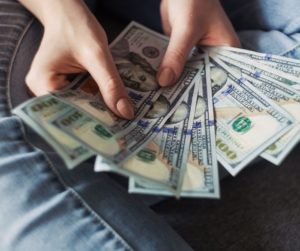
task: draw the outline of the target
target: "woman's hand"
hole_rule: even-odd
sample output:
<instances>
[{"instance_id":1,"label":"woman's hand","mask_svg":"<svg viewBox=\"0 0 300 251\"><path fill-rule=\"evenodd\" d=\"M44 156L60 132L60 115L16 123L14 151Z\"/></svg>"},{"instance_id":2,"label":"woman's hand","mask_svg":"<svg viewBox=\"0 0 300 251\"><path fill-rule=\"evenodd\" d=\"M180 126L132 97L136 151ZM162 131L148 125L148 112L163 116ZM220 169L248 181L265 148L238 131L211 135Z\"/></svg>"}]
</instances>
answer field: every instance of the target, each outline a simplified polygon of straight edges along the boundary
<instances>
[{"instance_id":1,"label":"woman's hand","mask_svg":"<svg viewBox=\"0 0 300 251\"><path fill-rule=\"evenodd\" d=\"M161 0L161 15L163 28L165 33L170 36L170 43L164 58L161 64L158 75L158 79L161 86L167 86L174 83L179 78L186 60L193 46L197 44L205 45L209 46L216 45L240 46L239 40L231 24L218 0Z\"/></svg>"},{"instance_id":2,"label":"woman's hand","mask_svg":"<svg viewBox=\"0 0 300 251\"><path fill-rule=\"evenodd\" d=\"M106 104L117 115L128 119L132 119L134 115L133 109L126 90L117 71L108 47L107 37L104 30L86 6L82 0L21 0L22 3L37 16L44 26L44 35L39 49L34 59L29 72L26 78L26 82L30 90L36 95L42 95L54 90L64 87L67 83L66 75L72 73L78 73L88 71L96 81Z\"/></svg>"}]
</instances>

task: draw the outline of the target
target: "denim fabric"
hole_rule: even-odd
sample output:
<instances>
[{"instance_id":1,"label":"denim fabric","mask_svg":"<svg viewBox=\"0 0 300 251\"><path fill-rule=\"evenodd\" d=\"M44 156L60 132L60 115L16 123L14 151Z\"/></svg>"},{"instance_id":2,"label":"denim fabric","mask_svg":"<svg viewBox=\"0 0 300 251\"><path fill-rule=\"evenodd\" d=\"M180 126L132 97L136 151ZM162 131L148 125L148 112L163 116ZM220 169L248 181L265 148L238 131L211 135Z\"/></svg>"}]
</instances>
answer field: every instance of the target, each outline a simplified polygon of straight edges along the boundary
<instances>
[{"instance_id":1,"label":"denim fabric","mask_svg":"<svg viewBox=\"0 0 300 251\"><path fill-rule=\"evenodd\" d=\"M15 65L20 63L16 59L23 42L33 24L32 17L15 1L8 1L0 0L0 31L0 52L1 56L0 65L0 251L7 251L19 250L23 251L56 250L60 251L73 250L118 250L122 251L133 250L191 250L185 242L163 221L142 203L128 195L126 191L104 174L94 174L91 165L84 164L74 171L68 172L60 159L51 151L46 153L33 144L27 137L33 133L16 117L11 115L12 101L10 96L14 69ZM29 47L37 47L29 43ZM15 96L19 92L16 87Z\"/></svg>"},{"instance_id":2,"label":"denim fabric","mask_svg":"<svg viewBox=\"0 0 300 251\"><path fill-rule=\"evenodd\" d=\"M21 251L50 250L66 251L71 250L85 251L104 250L181 250L190 250L187 244L156 215L136 198L128 195L124 189L106 175L93 173L92 166L87 162L74 171L67 171L63 163L51 149L16 117L11 115L10 111L13 106L28 98L24 85L24 77L30 65L31 60L38 46L42 31L41 27L16 1L0 0L0 251L6 251L23 250ZM241 1L235 0L223 0L224 5L239 32L240 37L245 47L260 51L265 51L295 57L299 57L299 19L297 15L300 9L297 0L278 1L272 0ZM101 2L101 8L105 8L119 17L123 21L134 19L158 30L162 29L157 21L159 17L158 0L131 0L123 1L111 0ZM108 35L116 34L116 30L111 28L112 22L103 20ZM89 2L95 5L95 0Z\"/></svg>"},{"instance_id":3,"label":"denim fabric","mask_svg":"<svg viewBox=\"0 0 300 251\"><path fill-rule=\"evenodd\" d=\"M300 56L299 52L300 40L300 18L299 14L300 8L300 2L297 0L284 0L280 1L274 0L269 0L265 1L261 0L249 0L245 1L237 0L221 0L225 8L235 27L238 32L244 47L258 51L290 56L298 58ZM293 50L293 55L288 53Z\"/></svg>"}]
</instances>

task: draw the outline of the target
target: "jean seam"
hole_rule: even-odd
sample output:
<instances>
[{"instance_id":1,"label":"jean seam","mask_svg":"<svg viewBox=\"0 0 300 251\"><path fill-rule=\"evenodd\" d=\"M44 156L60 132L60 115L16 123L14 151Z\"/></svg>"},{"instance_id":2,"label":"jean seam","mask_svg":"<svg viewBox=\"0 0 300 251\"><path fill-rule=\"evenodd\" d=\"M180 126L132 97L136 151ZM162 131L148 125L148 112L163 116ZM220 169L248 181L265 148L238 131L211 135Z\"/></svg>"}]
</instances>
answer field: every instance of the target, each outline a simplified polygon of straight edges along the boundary
<instances>
[{"instance_id":1,"label":"jean seam","mask_svg":"<svg viewBox=\"0 0 300 251\"><path fill-rule=\"evenodd\" d=\"M27 24L19 37L13 52L10 63L8 67L8 70L6 84L6 92L7 102L9 109L9 114L7 115L12 115L11 111L13 108L12 101L10 95L10 84L12 70L15 60L16 56L22 41L26 34L29 29L33 23L34 22L34 18L32 18Z\"/></svg>"},{"instance_id":2,"label":"jean seam","mask_svg":"<svg viewBox=\"0 0 300 251\"><path fill-rule=\"evenodd\" d=\"M25 142L36 151L40 152L46 162L56 177L59 183L63 186L65 190L70 192L74 197L76 199L81 203L82 207L86 209L93 216L97 219L99 223L105 227L123 246L125 249L133 251L133 248L122 238L120 234L115 231L105 220L101 218L83 198L71 187L66 184L62 177L58 172L54 166L52 162L44 152L37 148L30 142L26 136L25 128L22 121L18 120L19 122L22 135ZM21 35L19 37L13 52L8 68L8 72L6 84L6 93L8 109L8 116L12 116L11 109L12 111L12 101L9 94L10 88L10 84L12 70L15 58L19 49L21 43L24 37L31 26L35 19L33 17L27 24Z\"/></svg>"}]
</instances>

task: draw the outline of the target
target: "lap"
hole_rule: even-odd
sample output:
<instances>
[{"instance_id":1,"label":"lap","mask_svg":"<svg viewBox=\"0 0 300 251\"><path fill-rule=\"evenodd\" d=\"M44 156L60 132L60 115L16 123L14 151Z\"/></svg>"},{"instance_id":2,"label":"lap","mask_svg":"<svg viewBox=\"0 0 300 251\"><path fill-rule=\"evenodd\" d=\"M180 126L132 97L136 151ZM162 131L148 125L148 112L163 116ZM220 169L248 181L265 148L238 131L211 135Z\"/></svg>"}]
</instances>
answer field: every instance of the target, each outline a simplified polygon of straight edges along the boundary
<instances>
[{"instance_id":1,"label":"lap","mask_svg":"<svg viewBox=\"0 0 300 251\"><path fill-rule=\"evenodd\" d=\"M243 30L266 30L264 31L276 30L281 31L287 35L291 35L299 32L300 28L300 18L298 14L300 9L299 1L295 0L286 0L282 1L272 0L264 1L266 0L222 0L225 9L235 26L238 31Z\"/></svg>"},{"instance_id":2,"label":"lap","mask_svg":"<svg viewBox=\"0 0 300 251\"><path fill-rule=\"evenodd\" d=\"M42 29L36 21L31 22L32 17L15 1L0 1L1 16L13 16L13 18L1 20L1 27L6 27L5 36L0 36L0 51L7 56L1 56L0 74L0 173L1 177L0 188L0 250L11 250L136 250L173 250L178 247L182 250L190 250L187 244L164 222L142 203L128 194L125 190L105 174L94 174L92 166L87 163L72 171L67 171L63 163L51 149L16 117L11 115L11 109L19 103L29 98L25 89L24 78L37 48L42 34ZM157 229L163 232L162 235Z\"/></svg>"},{"instance_id":3,"label":"lap","mask_svg":"<svg viewBox=\"0 0 300 251\"><path fill-rule=\"evenodd\" d=\"M300 6L297 0L286 0L282 1L272 0L220 0L224 7L238 33L244 47L252 50L277 54L285 54L289 56L300 58L300 17L298 14L300 10ZM146 0L142 1L136 0L112 0L99 2L99 8L105 8L111 13L126 21L135 20L161 32L162 30L159 21L159 0Z\"/></svg>"},{"instance_id":4,"label":"lap","mask_svg":"<svg viewBox=\"0 0 300 251\"><path fill-rule=\"evenodd\" d=\"M283 1L269 0L251 0L247 1L233 0L223 0L222 2L226 11L237 31L244 47L258 51L279 54L285 54L292 57L300 58L300 18L298 14L300 10L300 6L298 0L287 0Z\"/></svg>"},{"instance_id":5,"label":"lap","mask_svg":"<svg viewBox=\"0 0 300 251\"><path fill-rule=\"evenodd\" d=\"M101 247L108 250L127 250L133 249L158 250L190 250L187 246L172 230L147 208L141 203L127 194L122 188L105 175L95 175L92 171L91 166L83 166L72 172L66 172L63 164L39 138L27 128L17 118L10 116L10 108L29 98L25 89L24 79L35 51L38 46L42 31L41 27L35 22L30 25L25 33L26 26L30 21L31 17L22 10L20 14L22 21L15 19L11 22L20 21L23 25L18 28L6 31L12 36L10 40L5 40L5 47L1 48L1 53L7 53L7 62L0 66L5 69L0 71L0 161L0 171L1 175L0 190L0 229L6 229L0 232L0 250L69 250L97 250ZM150 26L151 17L147 17L144 24ZM267 48L266 46L257 45L256 49ZM264 39L273 42L272 37L268 36ZM143 23L143 15L136 18ZM21 10L17 3L13 3L12 5ZM119 28L115 30L116 34L122 27L121 23ZM24 44L24 39L28 39L30 41ZM11 20L5 19L8 25ZM159 29L156 24L151 26ZM46 150L46 154L40 149ZM262 28L257 28L263 32Z\"/></svg>"}]
</instances>

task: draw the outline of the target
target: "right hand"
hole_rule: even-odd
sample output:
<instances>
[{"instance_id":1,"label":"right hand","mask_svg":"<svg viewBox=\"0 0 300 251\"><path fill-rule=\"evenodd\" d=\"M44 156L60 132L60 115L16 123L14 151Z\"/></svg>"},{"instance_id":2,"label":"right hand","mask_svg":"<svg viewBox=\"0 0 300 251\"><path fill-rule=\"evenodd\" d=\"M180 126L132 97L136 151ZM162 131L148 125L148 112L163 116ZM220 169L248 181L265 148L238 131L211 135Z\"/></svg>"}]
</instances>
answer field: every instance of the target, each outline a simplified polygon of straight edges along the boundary
<instances>
[{"instance_id":1,"label":"right hand","mask_svg":"<svg viewBox=\"0 0 300 251\"><path fill-rule=\"evenodd\" d=\"M132 119L134 116L134 111L126 90L116 68L109 50L107 39L105 32L99 23L82 0L22 0L21 2L37 16L44 25L44 35L40 46L31 66L30 70L26 78L26 82L30 90L36 95L42 95L46 94L50 91L60 89L69 83L66 78L68 74L88 71L97 83L104 100L108 107L117 115L127 119Z\"/></svg>"},{"instance_id":2,"label":"right hand","mask_svg":"<svg viewBox=\"0 0 300 251\"><path fill-rule=\"evenodd\" d=\"M163 29L166 35L170 35L170 42L164 57L161 63L158 78L159 82L161 86L167 86L175 83L181 74L187 59L192 49L196 44L208 46L226 45L229 46L240 47L240 43L237 35L219 0L161 0L161 16Z\"/></svg>"}]
</instances>

